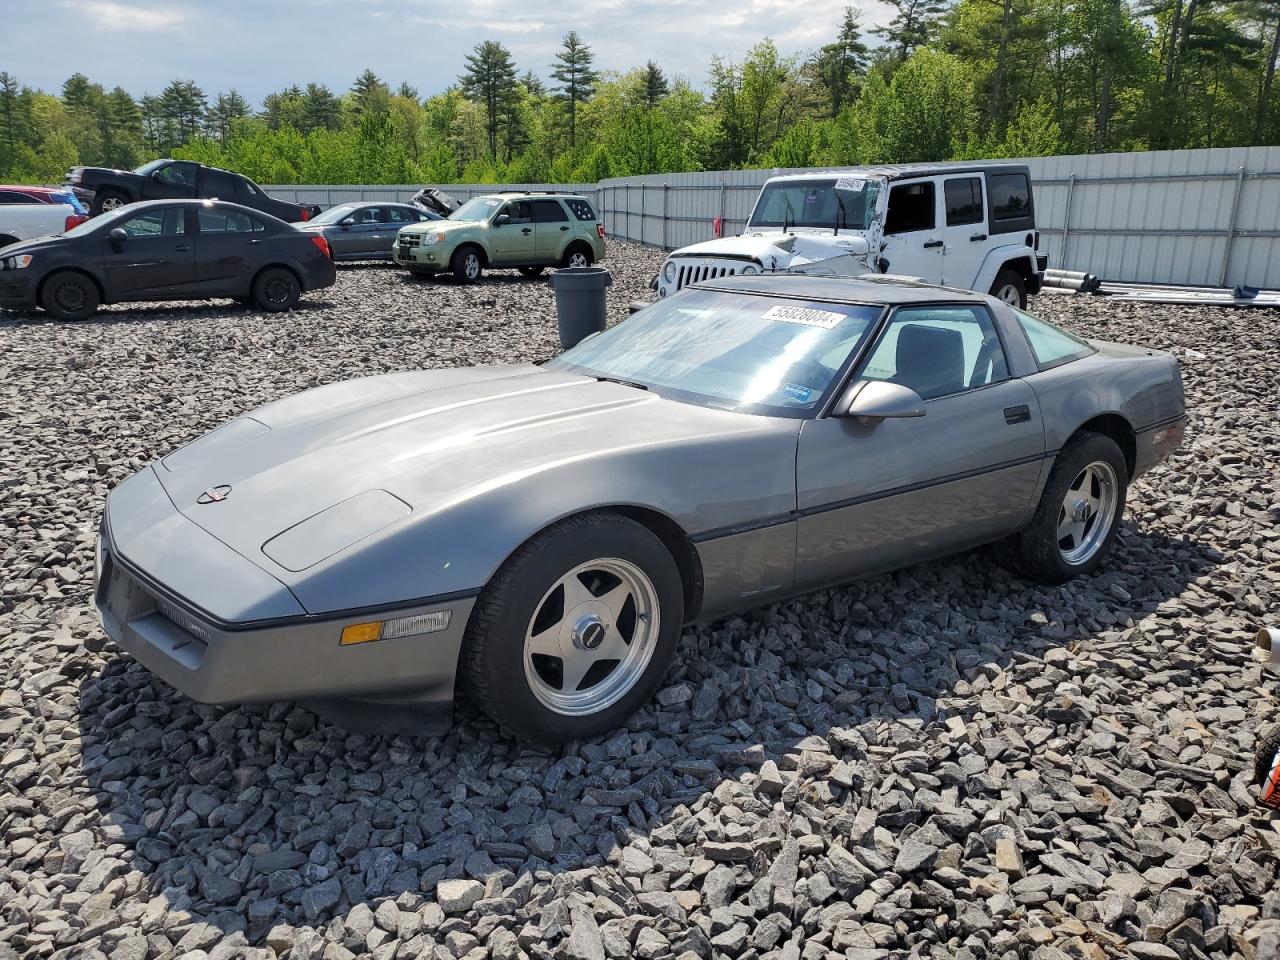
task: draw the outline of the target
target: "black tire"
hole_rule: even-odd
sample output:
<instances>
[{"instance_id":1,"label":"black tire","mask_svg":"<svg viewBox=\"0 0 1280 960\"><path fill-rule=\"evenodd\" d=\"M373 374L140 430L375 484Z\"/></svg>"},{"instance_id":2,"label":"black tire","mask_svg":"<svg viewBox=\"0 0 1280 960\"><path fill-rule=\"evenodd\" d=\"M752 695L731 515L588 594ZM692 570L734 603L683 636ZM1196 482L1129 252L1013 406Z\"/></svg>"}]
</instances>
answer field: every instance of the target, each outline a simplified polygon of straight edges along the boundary
<instances>
[{"instance_id":1,"label":"black tire","mask_svg":"<svg viewBox=\"0 0 1280 960\"><path fill-rule=\"evenodd\" d=\"M570 518L538 534L510 557L485 587L470 618L464 640L460 668L464 687L474 702L511 736L552 745L597 736L617 728L630 714L651 698L669 667L683 624L683 590L676 564L661 540L639 522L616 514L602 513ZM545 706L532 687L525 664L525 633L545 607L548 594L564 576L577 567L603 558L618 558L641 570L655 591L657 622L650 658L622 696L596 712L571 716Z\"/></svg>"},{"instance_id":2,"label":"black tire","mask_svg":"<svg viewBox=\"0 0 1280 960\"><path fill-rule=\"evenodd\" d=\"M543 273L544 267L540 266L523 266L518 268L518 272L523 276L531 279L539 277Z\"/></svg>"},{"instance_id":3,"label":"black tire","mask_svg":"<svg viewBox=\"0 0 1280 960\"><path fill-rule=\"evenodd\" d=\"M1025 279L1019 272L1010 268L1003 268L999 272L990 290L990 294L1010 305L1025 310L1027 303L1027 296Z\"/></svg>"},{"instance_id":4,"label":"black tire","mask_svg":"<svg viewBox=\"0 0 1280 960\"><path fill-rule=\"evenodd\" d=\"M479 280L483 274L484 260L482 252L475 245L465 245L457 249L451 258L450 265L451 271L456 279L465 283L473 283Z\"/></svg>"},{"instance_id":5,"label":"black tire","mask_svg":"<svg viewBox=\"0 0 1280 960\"><path fill-rule=\"evenodd\" d=\"M100 303L100 296L96 285L89 277L74 271L59 271L47 278L41 287L40 302L44 310L57 319L75 321L87 319L95 312Z\"/></svg>"},{"instance_id":6,"label":"black tire","mask_svg":"<svg viewBox=\"0 0 1280 960\"><path fill-rule=\"evenodd\" d=\"M297 278L290 270L280 267L271 267L260 272L253 282L253 302L261 309L268 312L280 312L288 310L297 305L301 295L301 289Z\"/></svg>"},{"instance_id":7,"label":"black tire","mask_svg":"<svg viewBox=\"0 0 1280 960\"><path fill-rule=\"evenodd\" d=\"M121 191L107 189L98 191L94 195L91 207L93 215L100 215L127 203L131 202L129 197Z\"/></svg>"},{"instance_id":8,"label":"black tire","mask_svg":"<svg viewBox=\"0 0 1280 960\"><path fill-rule=\"evenodd\" d=\"M1253 781L1256 787L1262 788L1266 783L1271 767L1272 760L1280 750L1280 724L1272 727L1259 739L1255 754L1254 776Z\"/></svg>"},{"instance_id":9,"label":"black tire","mask_svg":"<svg viewBox=\"0 0 1280 960\"><path fill-rule=\"evenodd\" d=\"M1112 438L1090 432L1081 432L1072 437L1060 452L1049 476L1033 518L1010 542L1011 565L1029 579L1051 584L1063 583L1075 577L1090 574L1100 565L1112 548L1118 532L1127 494L1128 468L1122 451ZM1060 522L1064 521L1064 501L1085 470L1096 464L1105 464L1110 467L1113 483L1113 503L1105 517L1099 512L1087 528L1088 537L1093 537L1096 523L1107 522L1105 532L1099 531L1097 544L1088 555L1074 561L1068 558L1059 538Z\"/></svg>"},{"instance_id":10,"label":"black tire","mask_svg":"<svg viewBox=\"0 0 1280 960\"><path fill-rule=\"evenodd\" d=\"M594 261L594 256L590 246L580 242L574 242L566 249L560 264L561 268L568 268L574 266L591 266ZM574 262L579 256L583 262Z\"/></svg>"}]
</instances>

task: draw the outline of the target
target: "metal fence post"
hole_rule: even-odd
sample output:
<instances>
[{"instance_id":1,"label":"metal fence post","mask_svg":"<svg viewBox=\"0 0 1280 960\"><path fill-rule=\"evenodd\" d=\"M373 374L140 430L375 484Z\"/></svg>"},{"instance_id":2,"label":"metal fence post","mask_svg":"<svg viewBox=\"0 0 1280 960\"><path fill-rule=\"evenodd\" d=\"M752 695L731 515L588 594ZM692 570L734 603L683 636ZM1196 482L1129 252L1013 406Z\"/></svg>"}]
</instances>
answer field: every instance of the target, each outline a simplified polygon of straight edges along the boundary
<instances>
[{"instance_id":1,"label":"metal fence post","mask_svg":"<svg viewBox=\"0 0 1280 960\"><path fill-rule=\"evenodd\" d=\"M664 251L668 249L668 199L669 185L664 183L662 187L662 248Z\"/></svg>"},{"instance_id":2,"label":"metal fence post","mask_svg":"<svg viewBox=\"0 0 1280 960\"><path fill-rule=\"evenodd\" d=\"M1066 269L1068 265L1067 253L1070 227L1071 207L1076 176L1074 172L1069 175L1062 231L1061 268Z\"/></svg>"},{"instance_id":3,"label":"metal fence post","mask_svg":"<svg viewBox=\"0 0 1280 960\"><path fill-rule=\"evenodd\" d=\"M1225 287L1227 282L1231 253L1236 230L1239 206L1245 174L1245 166L1241 165L1238 169L1225 242L1219 285Z\"/></svg>"},{"instance_id":4,"label":"metal fence post","mask_svg":"<svg viewBox=\"0 0 1280 960\"><path fill-rule=\"evenodd\" d=\"M646 196L648 187L647 184L640 184L641 194L640 201L639 236L638 240L643 245L645 241Z\"/></svg>"},{"instance_id":5,"label":"metal fence post","mask_svg":"<svg viewBox=\"0 0 1280 960\"><path fill-rule=\"evenodd\" d=\"M720 185L719 211L720 229L720 236L725 236L725 213L726 193L727 189L724 177L722 175Z\"/></svg>"}]
</instances>

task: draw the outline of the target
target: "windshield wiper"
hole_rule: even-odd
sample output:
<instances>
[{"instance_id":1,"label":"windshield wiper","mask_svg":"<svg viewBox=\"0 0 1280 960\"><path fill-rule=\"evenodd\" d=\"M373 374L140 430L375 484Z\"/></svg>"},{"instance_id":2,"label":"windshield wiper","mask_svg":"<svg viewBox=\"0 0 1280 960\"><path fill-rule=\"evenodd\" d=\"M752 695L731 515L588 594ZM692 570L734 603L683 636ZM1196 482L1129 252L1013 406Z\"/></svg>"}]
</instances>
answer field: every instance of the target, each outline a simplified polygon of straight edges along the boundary
<instances>
[{"instance_id":1,"label":"windshield wiper","mask_svg":"<svg viewBox=\"0 0 1280 960\"><path fill-rule=\"evenodd\" d=\"M647 391L650 388L645 384L621 378L599 375L594 378L601 382L609 382Z\"/></svg>"},{"instance_id":2,"label":"windshield wiper","mask_svg":"<svg viewBox=\"0 0 1280 960\"><path fill-rule=\"evenodd\" d=\"M839 194L839 189L833 191L838 205L838 212L833 229L833 235L838 235L841 222L847 219L847 215L843 201Z\"/></svg>"},{"instance_id":3,"label":"windshield wiper","mask_svg":"<svg viewBox=\"0 0 1280 960\"><path fill-rule=\"evenodd\" d=\"M785 207L783 228L784 234L788 232L788 215L789 213L794 220L795 215L790 202L789 198L784 192L783 196Z\"/></svg>"}]
</instances>

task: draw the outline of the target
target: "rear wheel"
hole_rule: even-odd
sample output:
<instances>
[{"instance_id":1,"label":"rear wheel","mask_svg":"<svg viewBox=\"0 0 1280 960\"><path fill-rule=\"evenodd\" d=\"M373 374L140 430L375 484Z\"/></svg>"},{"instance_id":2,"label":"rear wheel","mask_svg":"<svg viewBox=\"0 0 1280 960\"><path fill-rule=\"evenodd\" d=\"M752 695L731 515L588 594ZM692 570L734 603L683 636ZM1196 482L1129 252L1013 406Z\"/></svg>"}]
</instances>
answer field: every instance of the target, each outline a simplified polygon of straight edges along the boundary
<instances>
[{"instance_id":1,"label":"rear wheel","mask_svg":"<svg viewBox=\"0 0 1280 960\"><path fill-rule=\"evenodd\" d=\"M1025 310L1027 298L1025 281L1021 274L1011 268L1004 268L998 274L989 293L1010 306Z\"/></svg>"},{"instance_id":2,"label":"rear wheel","mask_svg":"<svg viewBox=\"0 0 1280 960\"><path fill-rule=\"evenodd\" d=\"M111 212L128 203L129 199L126 195L118 191L110 190L103 190L95 193L92 203L92 211L98 215Z\"/></svg>"},{"instance_id":3,"label":"rear wheel","mask_svg":"<svg viewBox=\"0 0 1280 960\"><path fill-rule=\"evenodd\" d=\"M593 261L593 255L590 249L581 244L574 244L567 249L561 263L562 268L585 267L590 266Z\"/></svg>"},{"instance_id":4,"label":"rear wheel","mask_svg":"<svg viewBox=\"0 0 1280 960\"><path fill-rule=\"evenodd\" d=\"M540 276L544 269L542 266L524 266L518 268L519 273L526 278L536 278Z\"/></svg>"},{"instance_id":5,"label":"rear wheel","mask_svg":"<svg viewBox=\"0 0 1280 960\"><path fill-rule=\"evenodd\" d=\"M253 300L259 308L269 312L281 312L292 308L299 302L301 292L299 282L292 272L282 267L273 267L263 271L255 278L253 286Z\"/></svg>"},{"instance_id":6,"label":"rear wheel","mask_svg":"<svg viewBox=\"0 0 1280 960\"><path fill-rule=\"evenodd\" d=\"M483 271L483 263L479 250L473 246L464 246L455 251L450 263L451 269L455 278L463 282L472 283L480 279Z\"/></svg>"},{"instance_id":7,"label":"rear wheel","mask_svg":"<svg viewBox=\"0 0 1280 960\"><path fill-rule=\"evenodd\" d=\"M617 727L653 694L666 671L679 636L683 618L683 591L676 565L663 543L643 525L623 516L608 513L571 518L541 533L513 555L484 589L467 628L461 669L467 689L479 706L512 736L552 744L599 735Z\"/></svg>"},{"instance_id":8,"label":"rear wheel","mask_svg":"<svg viewBox=\"0 0 1280 960\"><path fill-rule=\"evenodd\" d=\"M58 319L65 320L84 320L95 312L100 302L98 290L93 281L83 274L71 271L60 271L46 279L41 289L40 302L46 312Z\"/></svg>"},{"instance_id":9,"label":"rear wheel","mask_svg":"<svg viewBox=\"0 0 1280 960\"><path fill-rule=\"evenodd\" d=\"M1124 507L1127 489L1127 464L1119 446L1109 437L1087 432L1076 435L1061 451L1047 481L1032 521L1014 538L1014 564L1029 578L1049 583L1060 583L1095 570L1112 548Z\"/></svg>"}]
</instances>

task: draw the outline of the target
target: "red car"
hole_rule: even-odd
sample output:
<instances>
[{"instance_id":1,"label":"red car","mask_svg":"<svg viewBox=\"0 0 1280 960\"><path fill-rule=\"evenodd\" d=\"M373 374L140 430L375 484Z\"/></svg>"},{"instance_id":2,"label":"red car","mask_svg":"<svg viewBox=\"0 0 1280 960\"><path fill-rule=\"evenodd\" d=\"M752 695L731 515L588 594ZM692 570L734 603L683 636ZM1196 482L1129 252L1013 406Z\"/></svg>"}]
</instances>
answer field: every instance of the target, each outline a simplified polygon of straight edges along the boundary
<instances>
[{"instance_id":1,"label":"red car","mask_svg":"<svg viewBox=\"0 0 1280 960\"><path fill-rule=\"evenodd\" d=\"M89 213L81 200L72 189L64 187L51 187L20 185L0 185L0 204L26 204L33 203L56 204L69 204L84 214Z\"/></svg>"}]
</instances>

